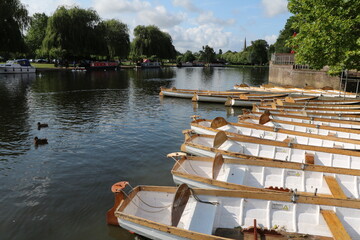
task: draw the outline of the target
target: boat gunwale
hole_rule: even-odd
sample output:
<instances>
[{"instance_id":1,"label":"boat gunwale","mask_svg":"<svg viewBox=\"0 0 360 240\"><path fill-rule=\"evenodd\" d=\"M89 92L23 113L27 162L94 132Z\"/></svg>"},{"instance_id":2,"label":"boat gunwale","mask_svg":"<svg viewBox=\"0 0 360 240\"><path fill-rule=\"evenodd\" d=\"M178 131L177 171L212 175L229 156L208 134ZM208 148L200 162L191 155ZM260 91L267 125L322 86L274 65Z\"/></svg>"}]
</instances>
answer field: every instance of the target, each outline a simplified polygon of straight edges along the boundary
<instances>
[{"instance_id":1,"label":"boat gunwale","mask_svg":"<svg viewBox=\"0 0 360 240\"><path fill-rule=\"evenodd\" d=\"M227 122L229 126L230 125L260 130L271 132L278 132L279 133L299 136L304 137L314 138L324 140L328 140L347 143L356 144L360 145L360 140L353 139L347 138L343 138L334 136L314 134L310 133L291 130L281 128L277 128L275 131L273 127L263 125L255 123L250 123L243 121L237 123ZM217 132L224 131L227 135L235 137L243 137L241 136L253 137L251 136L245 135L228 131L226 131L200 125L197 121L192 121L190 126L192 126L208 130L209 131ZM349 133L348 131L341 131L345 128L340 128L336 129L338 130L332 129L333 131L337 131ZM360 130L357 130L357 132L349 132L351 133L355 133L360 135ZM202 119L207 122L211 122L211 120ZM357 150L355 149L348 149L351 150ZM316 126L311 128L317 128ZM355 128L350 130L356 130ZM321 127L317 129L322 129ZM337 127L332 127L335 128ZM328 129L323 129L326 130ZM273 140L276 141L278 140Z\"/></svg>"},{"instance_id":2,"label":"boat gunwale","mask_svg":"<svg viewBox=\"0 0 360 240\"><path fill-rule=\"evenodd\" d=\"M348 120L343 120L327 118L313 117L298 115L290 115L275 113L271 113L271 109L270 112L270 116L273 115L277 117L292 118L301 119L310 121L314 121L327 122L348 124L359 125L360 128L360 121ZM260 112L251 112L241 115L237 116L239 117L243 117L242 116L251 118L256 117L259 119L259 117L264 113ZM278 120L273 118L270 120ZM253 116L255 115L261 115L259 116ZM287 121L285 120L279 120L282 121ZM291 122L293 121L288 121Z\"/></svg>"}]
</instances>

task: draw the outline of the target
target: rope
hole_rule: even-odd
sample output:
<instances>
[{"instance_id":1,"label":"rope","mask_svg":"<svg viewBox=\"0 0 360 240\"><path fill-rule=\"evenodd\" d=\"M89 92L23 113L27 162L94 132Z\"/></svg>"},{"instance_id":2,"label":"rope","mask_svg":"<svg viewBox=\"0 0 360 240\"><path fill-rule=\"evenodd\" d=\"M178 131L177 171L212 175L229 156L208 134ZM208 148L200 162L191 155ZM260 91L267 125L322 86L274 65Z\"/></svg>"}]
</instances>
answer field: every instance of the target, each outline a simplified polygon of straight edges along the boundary
<instances>
[{"instance_id":1,"label":"rope","mask_svg":"<svg viewBox=\"0 0 360 240\"><path fill-rule=\"evenodd\" d=\"M131 203L135 205L138 208L145 212L152 213L157 213L162 211L170 207L171 205L172 207L172 203L166 206L153 206L147 203L143 200L137 195L134 196L137 196L140 201L149 207L154 208L158 208L161 210L153 211L147 210L141 207L132 200L134 199L130 199L129 196L125 191L121 190L126 197L129 198Z\"/></svg>"},{"instance_id":2,"label":"rope","mask_svg":"<svg viewBox=\"0 0 360 240\"><path fill-rule=\"evenodd\" d=\"M191 188L189 188L190 191L195 200L202 203L214 205L219 205L219 202L216 202L204 201L198 198L199 197L195 194L193 189Z\"/></svg>"}]
</instances>

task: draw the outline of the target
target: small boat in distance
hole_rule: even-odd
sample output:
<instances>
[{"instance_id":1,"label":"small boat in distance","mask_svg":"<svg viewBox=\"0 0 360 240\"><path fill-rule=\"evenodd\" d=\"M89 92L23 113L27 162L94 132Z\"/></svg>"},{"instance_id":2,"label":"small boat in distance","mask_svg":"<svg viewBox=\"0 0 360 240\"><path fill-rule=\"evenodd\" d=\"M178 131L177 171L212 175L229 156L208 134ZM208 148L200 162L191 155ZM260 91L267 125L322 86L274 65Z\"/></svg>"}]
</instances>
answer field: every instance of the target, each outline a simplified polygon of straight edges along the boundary
<instances>
[{"instance_id":1,"label":"small boat in distance","mask_svg":"<svg viewBox=\"0 0 360 240\"><path fill-rule=\"evenodd\" d=\"M159 68L161 67L161 63L159 62L152 62L148 59L144 59L143 62L138 63L136 64L136 68Z\"/></svg>"},{"instance_id":2,"label":"small boat in distance","mask_svg":"<svg viewBox=\"0 0 360 240\"><path fill-rule=\"evenodd\" d=\"M31 65L29 60L25 59L18 59L16 60L9 60L4 64L0 64L0 74L17 73L34 73L36 72L36 68L32 66Z\"/></svg>"}]
</instances>

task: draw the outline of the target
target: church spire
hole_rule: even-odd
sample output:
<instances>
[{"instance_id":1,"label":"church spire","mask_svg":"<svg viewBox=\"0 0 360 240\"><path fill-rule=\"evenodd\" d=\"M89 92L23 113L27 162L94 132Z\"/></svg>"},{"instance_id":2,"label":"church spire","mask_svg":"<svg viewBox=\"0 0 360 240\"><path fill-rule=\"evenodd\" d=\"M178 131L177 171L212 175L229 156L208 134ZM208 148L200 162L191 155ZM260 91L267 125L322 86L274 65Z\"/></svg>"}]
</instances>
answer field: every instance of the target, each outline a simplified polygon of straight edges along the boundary
<instances>
[{"instance_id":1,"label":"church spire","mask_svg":"<svg viewBox=\"0 0 360 240\"><path fill-rule=\"evenodd\" d=\"M247 46L246 45L246 36L244 42L244 46L243 50L245 50Z\"/></svg>"}]
</instances>

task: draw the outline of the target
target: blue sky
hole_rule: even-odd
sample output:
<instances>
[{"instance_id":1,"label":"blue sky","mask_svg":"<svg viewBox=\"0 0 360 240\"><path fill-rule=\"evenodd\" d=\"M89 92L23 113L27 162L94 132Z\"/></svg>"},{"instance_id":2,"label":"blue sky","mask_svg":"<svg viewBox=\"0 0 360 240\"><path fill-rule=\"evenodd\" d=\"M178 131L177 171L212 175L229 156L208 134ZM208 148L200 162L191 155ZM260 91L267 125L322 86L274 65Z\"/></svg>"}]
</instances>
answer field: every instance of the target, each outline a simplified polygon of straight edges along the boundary
<instances>
[{"instance_id":1,"label":"blue sky","mask_svg":"<svg viewBox=\"0 0 360 240\"><path fill-rule=\"evenodd\" d=\"M102 19L109 19L114 18L119 20L128 25L132 37L133 29L138 25L148 25L152 24L157 26L162 30L169 33L172 37L174 45L178 51L183 52L187 50L195 51L199 51L203 45L208 45L214 48L217 52L220 48L224 52L228 50L235 51L241 51L244 45L244 38L249 46L253 40L264 39L270 44L275 42L280 30L285 26L286 20L291 16L287 9L287 0L205 0L201 1L181 0L86 0L20 0L26 6L29 11L30 15L41 12L51 15L59 5L73 6L75 5L84 8L91 8L97 11Z\"/></svg>"}]
</instances>

